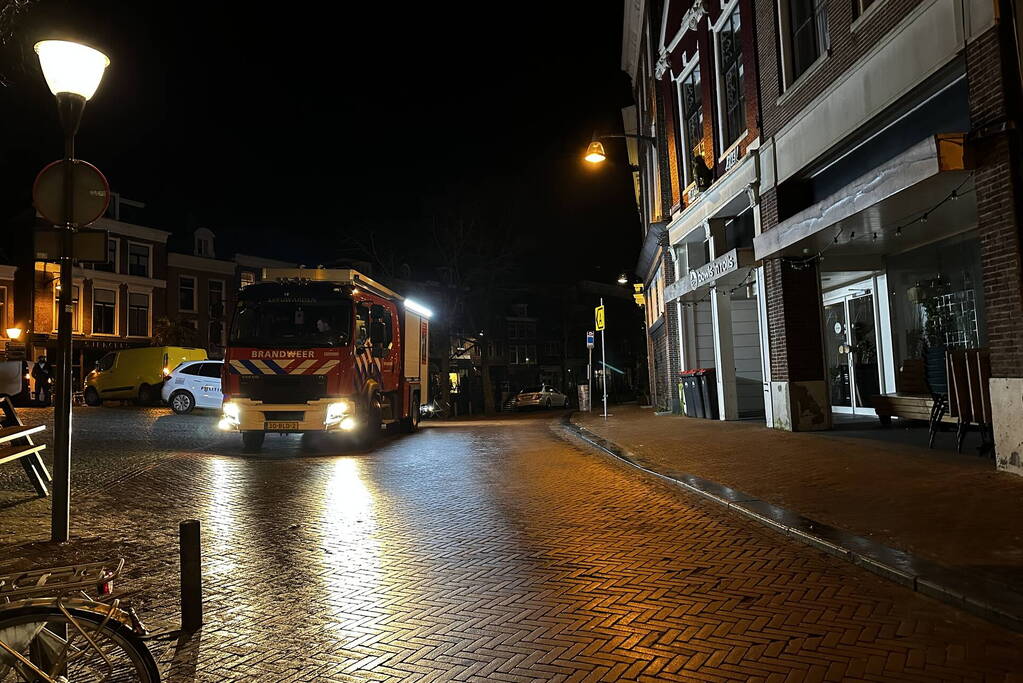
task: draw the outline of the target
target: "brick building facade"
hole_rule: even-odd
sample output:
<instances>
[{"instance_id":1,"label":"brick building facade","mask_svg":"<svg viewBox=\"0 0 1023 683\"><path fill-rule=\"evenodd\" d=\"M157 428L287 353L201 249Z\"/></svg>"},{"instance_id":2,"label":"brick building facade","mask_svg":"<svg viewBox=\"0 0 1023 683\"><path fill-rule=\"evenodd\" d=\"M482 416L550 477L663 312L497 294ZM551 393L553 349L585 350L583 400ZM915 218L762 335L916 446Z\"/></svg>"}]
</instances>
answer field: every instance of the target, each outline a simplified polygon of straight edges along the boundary
<instances>
[{"instance_id":1,"label":"brick building facade","mask_svg":"<svg viewBox=\"0 0 1023 683\"><path fill-rule=\"evenodd\" d=\"M1023 474L1023 280L1018 199L1020 154L1016 120L1020 105L1020 62L1012 8L980 0L813 0L657 2L626 1L622 65L632 78L637 104L625 122L658 142L634 148L640 170L641 208L648 237L638 266L649 290L663 289L647 319L671 316L677 323L677 350L662 342L667 359L650 365L661 394L673 392L677 369L715 366L721 419L749 414L754 404L751 383L759 380L766 423L785 430L828 429L836 412L872 418L880 399L923 391L914 376L939 368L949 350L976 349L990 353L990 413L999 468ZM746 133L734 144L735 62L731 40L739 42L745 91ZM760 375L752 365L754 327L759 340ZM709 168L691 167L696 156Z\"/></svg>"}]
</instances>

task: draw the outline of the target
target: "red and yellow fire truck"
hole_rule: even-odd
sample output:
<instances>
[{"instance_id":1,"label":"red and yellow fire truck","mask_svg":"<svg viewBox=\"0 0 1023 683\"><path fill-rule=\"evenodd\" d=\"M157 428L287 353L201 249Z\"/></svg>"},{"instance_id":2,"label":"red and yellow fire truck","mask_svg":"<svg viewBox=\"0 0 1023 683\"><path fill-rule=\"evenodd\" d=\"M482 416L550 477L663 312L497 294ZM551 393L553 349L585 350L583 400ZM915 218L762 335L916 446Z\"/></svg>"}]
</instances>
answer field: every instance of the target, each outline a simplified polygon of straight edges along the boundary
<instances>
[{"instance_id":1,"label":"red and yellow fire truck","mask_svg":"<svg viewBox=\"0 0 1023 683\"><path fill-rule=\"evenodd\" d=\"M226 350L222 382L224 399L220 429L240 431L246 451L259 450L267 433L348 432L364 446L370 445L384 425L397 424L410 431L418 426L421 404L427 402L428 340L430 311L354 270L273 268L264 270L264 280L241 289Z\"/></svg>"}]
</instances>

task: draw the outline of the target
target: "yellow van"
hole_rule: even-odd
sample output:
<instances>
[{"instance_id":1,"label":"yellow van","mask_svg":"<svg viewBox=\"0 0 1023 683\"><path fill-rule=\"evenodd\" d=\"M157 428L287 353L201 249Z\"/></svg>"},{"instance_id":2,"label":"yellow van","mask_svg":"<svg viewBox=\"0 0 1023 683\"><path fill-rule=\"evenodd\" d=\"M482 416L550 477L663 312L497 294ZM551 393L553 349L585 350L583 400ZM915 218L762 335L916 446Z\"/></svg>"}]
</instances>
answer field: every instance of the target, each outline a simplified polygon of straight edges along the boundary
<instances>
[{"instance_id":1,"label":"yellow van","mask_svg":"<svg viewBox=\"0 0 1023 683\"><path fill-rule=\"evenodd\" d=\"M205 349L165 346L127 349L108 353L97 362L95 368L86 377L84 398L87 405L97 406L106 400L135 400L141 404L150 404L159 400L164 377L181 362L208 359Z\"/></svg>"}]
</instances>

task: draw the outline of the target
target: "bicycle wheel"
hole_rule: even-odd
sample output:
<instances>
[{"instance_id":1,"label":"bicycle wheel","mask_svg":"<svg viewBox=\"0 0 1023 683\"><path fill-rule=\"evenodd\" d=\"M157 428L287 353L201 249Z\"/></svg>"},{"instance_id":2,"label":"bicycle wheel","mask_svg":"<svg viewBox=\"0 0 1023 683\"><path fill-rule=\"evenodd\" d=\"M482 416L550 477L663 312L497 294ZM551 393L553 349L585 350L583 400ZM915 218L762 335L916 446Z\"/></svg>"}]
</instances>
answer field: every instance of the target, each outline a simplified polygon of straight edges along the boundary
<instances>
[{"instance_id":1,"label":"bicycle wheel","mask_svg":"<svg viewBox=\"0 0 1023 683\"><path fill-rule=\"evenodd\" d=\"M0 641L18 652L50 677L42 678L5 649L0 646L0 683L47 683L51 681L63 683L159 683L159 673L154 658L144 643L131 629L112 619L103 624L104 616L77 609L69 609L77 625L70 623L67 617L54 606L19 608L0 612Z\"/></svg>"}]
</instances>

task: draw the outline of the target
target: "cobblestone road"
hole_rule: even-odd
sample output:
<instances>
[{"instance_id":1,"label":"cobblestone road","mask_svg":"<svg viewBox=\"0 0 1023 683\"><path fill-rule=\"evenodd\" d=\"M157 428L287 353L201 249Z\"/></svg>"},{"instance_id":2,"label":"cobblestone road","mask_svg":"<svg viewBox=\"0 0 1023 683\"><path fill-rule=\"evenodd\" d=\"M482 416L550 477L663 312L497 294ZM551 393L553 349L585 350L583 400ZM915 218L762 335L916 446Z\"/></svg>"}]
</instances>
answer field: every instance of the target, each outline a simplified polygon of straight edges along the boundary
<instances>
[{"instance_id":1,"label":"cobblestone road","mask_svg":"<svg viewBox=\"0 0 1023 683\"><path fill-rule=\"evenodd\" d=\"M532 680L1023 680L1023 638L906 590L619 466L567 437L545 417L433 425L415 435L389 438L374 453L302 453L297 439L270 438L260 457L240 456L236 438L216 433L212 415L172 416L160 410L106 408L76 411L75 543L61 549L29 541L46 537L47 502L32 499L19 467L0 469L0 561L5 567L43 559L91 559L120 551L132 563L127 582L151 627L171 629L177 617L177 520L196 517L203 521L207 626L191 642L161 644L158 658L170 681ZM44 414L26 410L25 421L39 421Z\"/></svg>"}]
</instances>

